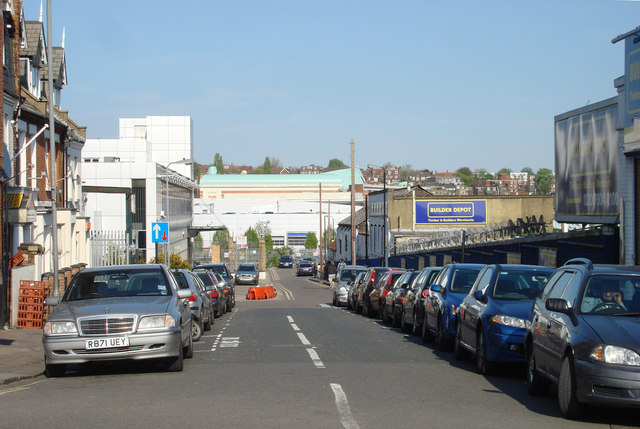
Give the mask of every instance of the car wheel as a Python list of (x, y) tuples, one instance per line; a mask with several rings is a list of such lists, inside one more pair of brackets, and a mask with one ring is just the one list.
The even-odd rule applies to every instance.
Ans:
[(192, 319), (191, 330), (191, 336), (193, 341), (197, 341), (202, 337), (203, 329), (202, 325), (202, 321), (197, 321), (194, 319)]
[(204, 331), (209, 331), (211, 330), (212, 322), (212, 314), (209, 310), (207, 319), (203, 326), (204, 327)]
[(401, 322), (400, 318), (397, 313), (395, 306), (394, 306), (392, 311), (393, 313), (392, 321), (392, 325), (394, 328), (398, 328), (401, 326)]
[(46, 377), (61, 377), (65, 375), (66, 373), (66, 365), (64, 364), (45, 364), (45, 373), (44, 373)]
[(388, 312), (384, 310), (386, 310), (386, 305), (384, 305), (380, 310), (380, 314), (382, 322), (386, 324), (390, 323), (389, 322)]
[(578, 402), (576, 392), (576, 380), (574, 364), (572, 357), (568, 354), (564, 360), (561, 368), (558, 386), (558, 401), (562, 414), (567, 418), (572, 419), (576, 419), (582, 416), (585, 411), (584, 405)]
[(527, 371), (526, 377), (527, 393), (534, 395), (539, 395), (547, 393), (550, 383), (542, 376), (537, 372), (537, 367), (535, 357), (532, 349), (528, 354)]
[(412, 318), (412, 335), (417, 336), (419, 335), (419, 329), (417, 321), (417, 316), (414, 308)]
[(466, 360), (469, 356), (469, 352), (462, 346), (461, 341), (461, 326), (459, 322), (456, 330), (456, 334), (454, 342), (454, 357), (459, 360)]
[(476, 351), (475, 360), (477, 372), (482, 375), (488, 375), (491, 371), (491, 364), (487, 358), (487, 349), (485, 337), (481, 327), (477, 333), (476, 346)]
[(437, 329), (436, 342), (436, 346), (438, 350), (445, 351), (448, 349), (447, 339), (446, 338), (442, 321), (442, 316), (438, 315)]
[(166, 370), (170, 372), (179, 372), (183, 370), (184, 365), (183, 348), (179, 346), (178, 356), (173, 358), (169, 358), (168, 363)]
[(422, 340), (424, 343), (428, 343), (432, 342), (434, 338), (433, 335), (429, 329), (426, 311), (425, 314), (422, 326)]
[(193, 356), (193, 340), (192, 335), (190, 335), (188, 340), (188, 344), (183, 350), (183, 354), (184, 358), (192, 358)]
[(363, 311), (363, 309), (361, 305), (359, 305), (356, 301), (355, 308), (356, 313), (361, 314)]
[(333, 306), (337, 306), (337, 303), (336, 298), (337, 297), (333, 296), (333, 300), (332, 302)]
[(407, 332), (409, 331), (409, 327), (405, 320), (405, 316), (404, 311), (402, 311), (400, 317), (400, 321), (401, 329), (403, 332)]

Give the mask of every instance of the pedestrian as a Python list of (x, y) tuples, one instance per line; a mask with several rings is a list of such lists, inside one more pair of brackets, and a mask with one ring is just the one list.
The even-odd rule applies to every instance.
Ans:
[(344, 260), (345, 259), (340, 259), (340, 261), (338, 265), (338, 271), (340, 271), (346, 264)]
[(337, 268), (334, 261), (332, 260), (328, 268), (328, 279), (329, 283), (332, 283), (333, 280), (336, 275), (337, 269)]
[(330, 262), (331, 261), (327, 260), (324, 267), (323, 274), (323, 279), (326, 281), (328, 281), (328, 277), (329, 271)]

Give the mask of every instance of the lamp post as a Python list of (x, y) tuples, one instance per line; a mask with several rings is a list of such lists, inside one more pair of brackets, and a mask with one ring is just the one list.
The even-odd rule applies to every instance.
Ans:
[[(170, 226), (169, 205), (169, 168), (171, 165), (178, 164), (191, 165), (194, 161), (191, 159), (183, 159), (178, 161), (174, 161), (167, 164), (166, 169), (166, 174), (165, 178), (166, 182), (165, 196), (166, 204), (166, 211), (165, 215), (169, 229), (169, 236), (171, 230)], [(168, 268), (170, 268), (170, 240), (169, 237), (166, 244), (165, 255), (165, 263)]]

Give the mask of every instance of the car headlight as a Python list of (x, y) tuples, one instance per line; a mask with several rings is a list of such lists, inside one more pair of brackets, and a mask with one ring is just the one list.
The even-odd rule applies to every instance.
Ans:
[(173, 316), (169, 314), (162, 315), (145, 316), (141, 318), (138, 327), (138, 331), (159, 329), (166, 328), (172, 328), (176, 326), (176, 322)]
[(634, 351), (626, 348), (610, 345), (599, 345), (593, 349), (589, 357), (600, 362), (623, 365), (636, 366), (640, 366), (640, 355)]
[(74, 322), (70, 321), (49, 321), (44, 324), (43, 333), (45, 335), (55, 335), (76, 334), (78, 333), (77, 328)]
[(343, 286), (341, 286), (338, 291), (338, 293), (342, 295), (342, 294), (346, 294), (347, 293), (347, 289)]
[(492, 322), (506, 326), (512, 327), (516, 328), (527, 329), (528, 325), (528, 321), (526, 320), (510, 316), (498, 314), (499, 315), (494, 315), (491, 319)]

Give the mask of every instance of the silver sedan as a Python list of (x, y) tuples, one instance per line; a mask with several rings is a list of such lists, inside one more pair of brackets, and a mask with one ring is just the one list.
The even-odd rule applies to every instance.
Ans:
[(76, 364), (95, 361), (162, 359), (168, 371), (182, 371), (184, 358), (193, 356), (190, 307), (187, 300), (192, 290), (180, 290), (173, 277), (163, 265), (126, 265), (82, 270), (75, 275), (62, 297), (50, 297), (45, 300), (46, 305), (56, 306), (43, 327), (43, 340), (46, 376), (60, 376), (65, 374), (67, 364)]

